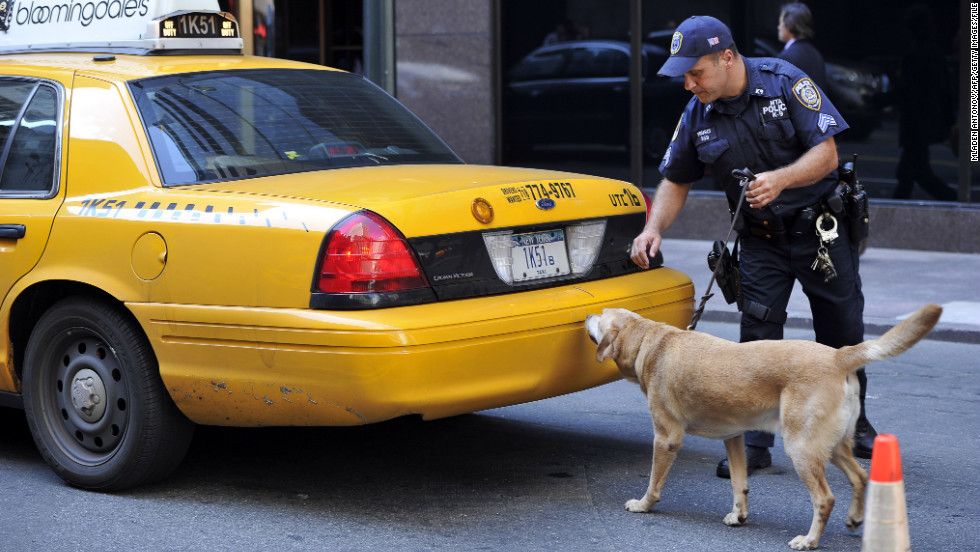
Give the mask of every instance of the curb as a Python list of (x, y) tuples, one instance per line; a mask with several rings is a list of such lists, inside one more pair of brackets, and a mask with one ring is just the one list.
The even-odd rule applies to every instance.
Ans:
[[(930, 340), (971, 344), (980, 344), (980, 328), (974, 329), (946, 326), (939, 324), (923, 339)], [(728, 311), (705, 310), (700, 320), (705, 321), (739, 324), (741, 319), (741, 313)], [(881, 335), (894, 326), (897, 322), (885, 324), (870, 321), (865, 319), (865, 333), (869, 335)], [(785, 324), (786, 327), (800, 329), (812, 329), (812, 318), (807, 317), (789, 316)]]

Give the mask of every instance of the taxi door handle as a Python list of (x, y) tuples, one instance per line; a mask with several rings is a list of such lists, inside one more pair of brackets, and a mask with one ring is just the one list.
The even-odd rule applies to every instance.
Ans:
[(26, 227), (21, 224), (0, 224), (0, 238), (5, 239), (20, 239), (24, 237), (26, 233)]

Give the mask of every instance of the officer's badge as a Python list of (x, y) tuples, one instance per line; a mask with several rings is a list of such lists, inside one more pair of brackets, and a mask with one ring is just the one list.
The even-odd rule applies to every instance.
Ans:
[(670, 48), (670, 54), (674, 55), (678, 53), (681, 47), (683, 36), (681, 32), (675, 32), (672, 37)]
[(821, 95), (818, 89), (808, 77), (804, 77), (798, 81), (793, 87), (794, 94), (800, 103), (805, 107), (814, 111), (819, 111), (822, 104), (822, 100)]
[(0, 32), (6, 33), (9, 29), (11, 20), (14, 10), (14, 2), (6, 0), (0, 0)]

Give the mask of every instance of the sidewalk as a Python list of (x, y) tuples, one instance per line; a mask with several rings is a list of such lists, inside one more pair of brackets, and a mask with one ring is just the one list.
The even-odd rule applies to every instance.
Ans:
[[(861, 258), (860, 272), (865, 299), (865, 323), (867, 335), (879, 335), (896, 324), (901, 319), (927, 303), (937, 303), (944, 307), (943, 317), (928, 338), (937, 340), (980, 343), (980, 254), (967, 254), (879, 248), (869, 248)], [(665, 239), (662, 248), (665, 265), (683, 271), (692, 278), (695, 288), (695, 306), (706, 288), (710, 275), (705, 259), (712, 242), (699, 240)], [(787, 310), (787, 326), (807, 328), (813, 327), (808, 300), (796, 283)], [(712, 290), (715, 294), (707, 303), (702, 320), (736, 322), (741, 318), (734, 305), (728, 305), (715, 285)]]

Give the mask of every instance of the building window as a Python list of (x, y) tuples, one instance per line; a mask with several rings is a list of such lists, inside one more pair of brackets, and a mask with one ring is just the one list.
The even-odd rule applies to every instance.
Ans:
[[(980, 201), (980, 179), (968, 170), (969, 179), (961, 183), (961, 169), (969, 156), (959, 151), (966, 114), (958, 114), (959, 42), (966, 31), (960, 19), (960, 2), (947, 0), (895, 7), (885, 2), (854, 2), (850, 0), (809, 1), (815, 33), (811, 41), (826, 61), (825, 92), (851, 128), (836, 137), (841, 159), (858, 156), (857, 175), (873, 199), (956, 201), (964, 194), (970, 202)], [(501, 0), (500, 49), (502, 163), (565, 170), (629, 180), (630, 174), (630, 82), (628, 78), (630, 1), (568, 0)], [(671, 38), (677, 25), (692, 14), (710, 14), (729, 24), (741, 53), (748, 56), (782, 57), (786, 39), (777, 33), (782, 0), (745, 3), (728, 0), (697, 0), (681, 4), (642, 0), (643, 47), (643, 186), (655, 187), (661, 179), (658, 168), (684, 106), (691, 98), (680, 78), (670, 79), (655, 76), (668, 55)], [(713, 177), (694, 183), (696, 189), (717, 190)]]
[(255, 54), (330, 66), (359, 74), (363, 73), (363, 0), (253, 0), (253, 40)]

